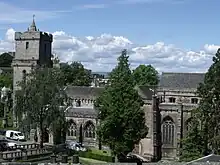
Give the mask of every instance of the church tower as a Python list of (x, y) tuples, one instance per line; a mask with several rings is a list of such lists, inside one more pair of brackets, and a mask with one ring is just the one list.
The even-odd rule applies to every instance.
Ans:
[(20, 82), (24, 77), (26, 73), (28, 73), (37, 66), (39, 66), (39, 67), (43, 65), (48, 67), (52, 67), (52, 63), (51, 59), (52, 53), (52, 46), (53, 38), (52, 34), (45, 33), (45, 32), (38, 31), (35, 22), (34, 17), (33, 15), (33, 19), (32, 23), (28, 29), (24, 32), (15, 32), (15, 56), (12, 63), (13, 71), (13, 91), (14, 95), (17, 89), (19, 89), (18, 82)]
[(45, 65), (46, 66), (51, 67), (52, 65), (51, 57), (52, 53), (52, 46), (53, 36), (44, 32), (39, 31), (36, 26), (34, 18), (32, 23), (26, 32), (15, 32), (15, 57), (13, 61), (12, 68), (13, 66), (13, 89), (16, 90), (18, 86), (17, 87), (17, 83), (21, 81), (25, 73), (29, 73), (32, 69), (38, 65), (39, 66)]

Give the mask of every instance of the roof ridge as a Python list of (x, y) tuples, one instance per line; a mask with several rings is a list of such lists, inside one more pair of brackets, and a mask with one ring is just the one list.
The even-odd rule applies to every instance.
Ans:
[(162, 76), (164, 74), (207, 74), (204, 72), (205, 73), (192, 72), (162, 72)]
[(85, 86), (79, 86), (67, 85), (67, 87), (81, 88), (86, 88), (90, 89), (97, 88), (105, 88), (103, 87), (99, 87)]

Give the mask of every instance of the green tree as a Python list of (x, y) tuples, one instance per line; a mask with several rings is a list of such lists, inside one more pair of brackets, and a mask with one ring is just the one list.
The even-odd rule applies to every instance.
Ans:
[(11, 56), (11, 55), (7, 53), (4, 53), (0, 55), (0, 66), (3, 67), (11, 67), (12, 59), (13, 61), (13, 56)]
[(129, 67), (128, 55), (126, 50), (123, 50), (121, 55), (118, 59), (118, 64), (115, 68), (110, 74), (109, 81), (110, 81), (110, 85), (106, 87), (102, 94), (96, 99), (95, 106), (98, 110), (100, 121), (100, 125), (98, 128), (98, 135), (102, 142), (108, 145), (111, 149), (114, 155), (125, 155), (130, 152), (134, 149), (134, 145), (138, 143), (142, 138), (146, 137), (148, 130), (145, 124), (145, 116), (144, 112), (142, 108), (143, 103), (137, 92), (134, 88), (133, 76)]
[(181, 153), (180, 160), (184, 162), (188, 162), (199, 158), (202, 157), (205, 149), (204, 145), (204, 141), (200, 127), (198, 120), (198, 118), (193, 118), (195, 117), (191, 118), (190, 123), (187, 124), (190, 124), (192, 127), (188, 131), (186, 136), (182, 141), (183, 148), (181, 149)]
[(133, 72), (134, 80), (136, 85), (158, 85), (159, 81), (158, 73), (156, 69), (151, 65), (139, 65)]
[(202, 123), (202, 129), (204, 141), (206, 148), (206, 149), (210, 149), (217, 153), (219, 149), (220, 145), (220, 123), (219, 125), (220, 117), (220, 66), (220, 49), (218, 49), (218, 50), (214, 57), (213, 58), (213, 62), (205, 76), (204, 83), (200, 84), (199, 88), (198, 89), (198, 94), (201, 98), (199, 109), (200, 116)]
[[(25, 125), (31, 125), (40, 129), (40, 146), (43, 147), (44, 132), (45, 128), (52, 128), (52, 131), (55, 132), (56, 127), (60, 122), (61, 118), (64, 122), (64, 115), (63, 108), (60, 107), (62, 104), (65, 98), (64, 85), (63, 78), (62, 74), (59, 69), (45, 68), (40, 68), (35, 70), (29, 75), (27, 75), (26, 81), (20, 82), (21, 89), (16, 94), (16, 110), (18, 118), (21, 124), (25, 122)], [(59, 119), (58, 121), (53, 119)]]
[[(188, 136), (188, 141), (184, 142), (186, 150), (192, 150), (189, 152), (185, 152), (185, 154), (183, 154), (183, 157), (187, 157), (187, 153), (189, 153), (188, 158), (190, 158), (190, 153), (192, 153), (191, 157), (196, 156), (202, 155), (206, 155), (210, 153), (210, 151), (214, 152), (218, 154), (219, 153), (220, 141), (220, 126), (219, 122), (220, 118), (220, 82), (219, 84), (220, 78), (220, 49), (218, 49), (218, 50), (214, 57), (213, 58), (213, 62), (205, 76), (204, 82), (200, 84), (197, 90), (197, 95), (201, 98), (198, 109), (197, 109), (196, 113), (195, 113), (197, 117), (201, 122), (200, 130), (198, 135), (197, 127), (194, 122), (194, 130)], [(197, 139), (200, 143), (196, 143), (196, 137), (200, 139)], [(201, 149), (201, 145), (203, 145), (203, 152)]]
[(91, 84), (91, 71), (84, 68), (84, 67), (81, 63), (75, 62), (71, 63), (73, 64), (67, 65), (69, 64), (61, 65), (61, 69), (64, 74), (65, 80), (65, 84), (70, 84), (74, 86), (90, 86)]
[(12, 88), (12, 82), (13, 84), (12, 75), (8, 74), (0, 74), (0, 88), (5, 87), (3, 86), (7, 87)]

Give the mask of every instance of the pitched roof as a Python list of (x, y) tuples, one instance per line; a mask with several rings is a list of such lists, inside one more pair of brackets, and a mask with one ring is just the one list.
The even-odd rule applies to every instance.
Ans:
[(203, 82), (205, 77), (205, 73), (162, 73), (161, 78), (159, 85), (160, 88), (180, 89), (196, 89), (198, 87), (199, 83), (201, 83)]
[(155, 92), (156, 94), (156, 87), (151, 86), (147, 86), (143, 85), (144, 86), (138, 86), (136, 89), (138, 90), (138, 94), (140, 95), (142, 99), (148, 100), (152, 100), (152, 96), (153, 96)]
[(96, 118), (97, 116), (97, 111), (93, 108), (76, 107), (74, 107), (70, 106), (70, 107), (67, 108), (66, 113), (66, 117), (70, 116), (73, 117), (89, 118)]
[(75, 98), (85, 98), (94, 99), (100, 95), (100, 93), (105, 89), (102, 87), (91, 87), (75, 86), (67, 86), (65, 90), (67, 93), (68, 97)]

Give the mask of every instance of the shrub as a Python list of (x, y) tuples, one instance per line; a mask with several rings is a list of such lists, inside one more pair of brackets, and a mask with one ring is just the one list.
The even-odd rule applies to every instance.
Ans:
[(94, 153), (90, 150), (89, 150), (85, 152), (81, 151), (80, 150), (77, 154), (80, 156), (78, 157), (91, 158), (89, 159), (94, 159), (107, 162), (114, 162), (114, 157), (106, 155), (105, 155)]

